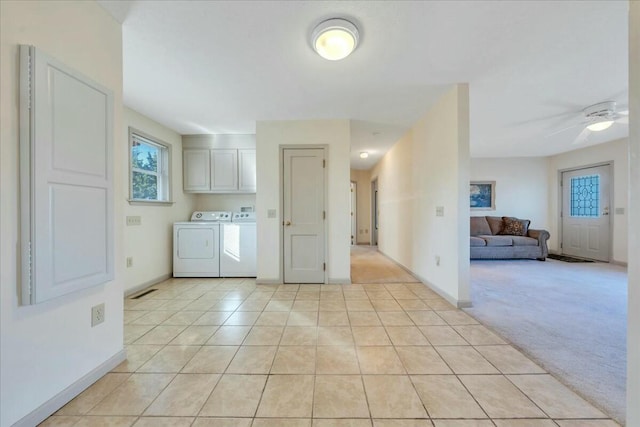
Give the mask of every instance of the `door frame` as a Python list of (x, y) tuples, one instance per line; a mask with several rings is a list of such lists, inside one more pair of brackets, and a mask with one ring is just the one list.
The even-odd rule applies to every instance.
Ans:
[[(351, 212), (352, 216), (350, 223), (352, 232), (355, 232), (353, 239), (353, 245), (358, 245), (358, 234), (359, 228), (358, 228), (357, 205), (357, 199), (358, 201), (357, 192), (357, 181), (351, 180), (350, 183), (350, 187), (352, 184), (351, 192), (350, 196), (350, 201), (352, 204), (351, 208), (352, 208)], [(355, 224), (355, 230), (353, 230), (353, 224)]]
[(614, 236), (613, 232), (614, 228), (615, 205), (614, 182), (614, 160), (560, 169), (557, 172), (557, 189), (558, 193), (557, 212), (556, 212), (558, 236), (559, 254), (563, 254), (563, 223), (562, 219), (563, 199), (564, 195), (562, 177), (564, 172), (569, 172), (596, 167), (605, 166), (609, 167), (609, 226), (609, 263), (613, 262), (613, 242)]
[(330, 266), (328, 262), (329, 256), (329, 250), (328, 227), (330, 215), (328, 208), (328, 172), (331, 166), (328, 160), (329, 156), (329, 144), (279, 144), (279, 209), (280, 215), (278, 216), (279, 226), (279, 242), (280, 248), (279, 252), (280, 256), (279, 271), (280, 282), (285, 284), (284, 269), (285, 258), (284, 235), (284, 154), (286, 149), (323, 149), (325, 165), (323, 169), (324, 191), (324, 210), (326, 213), (324, 230), (324, 261), (326, 265), (323, 284), (328, 284), (329, 270)]
[(377, 192), (379, 193), (379, 185), (378, 176), (374, 176), (376, 177), (371, 177), (371, 189), (370, 187), (371, 195), (371, 213), (370, 236), (370, 245), (378, 247), (379, 238), (377, 224), (379, 224), (379, 220), (378, 215), (379, 210)]

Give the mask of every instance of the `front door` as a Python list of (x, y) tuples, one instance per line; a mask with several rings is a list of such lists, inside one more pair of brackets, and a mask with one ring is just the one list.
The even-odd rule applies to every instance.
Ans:
[(283, 156), (283, 197), (284, 283), (325, 283), (325, 198), (324, 149), (283, 149)]
[(562, 239), (561, 246), (563, 254), (608, 262), (610, 258), (610, 193), (610, 165), (604, 165), (595, 167), (563, 172), (561, 182), (563, 204), (561, 216), (562, 224)]

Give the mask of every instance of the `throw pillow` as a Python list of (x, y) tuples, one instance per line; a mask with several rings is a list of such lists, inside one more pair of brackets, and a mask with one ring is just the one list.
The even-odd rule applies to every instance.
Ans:
[(503, 221), (503, 227), (499, 234), (503, 235), (526, 236), (530, 222), (529, 220), (522, 220), (517, 218), (511, 217), (502, 217)]

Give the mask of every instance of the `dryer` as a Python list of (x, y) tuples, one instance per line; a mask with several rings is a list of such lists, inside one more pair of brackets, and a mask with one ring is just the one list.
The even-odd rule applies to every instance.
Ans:
[(220, 277), (256, 277), (257, 248), (256, 216), (255, 212), (233, 212), (232, 222), (221, 225), (220, 252)]
[(173, 225), (173, 240), (174, 244), (173, 255), (173, 277), (220, 277), (220, 224), (231, 221), (231, 213), (215, 211), (203, 212), (197, 211), (192, 214), (191, 222), (178, 222)]

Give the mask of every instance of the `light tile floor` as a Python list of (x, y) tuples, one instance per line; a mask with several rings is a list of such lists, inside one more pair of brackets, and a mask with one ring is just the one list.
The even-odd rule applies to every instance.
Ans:
[(257, 285), (250, 279), (170, 279), (151, 288), (158, 290), (138, 299), (126, 298), (124, 305), (124, 335), (128, 359), (46, 420), (44, 426), (221, 426), (406, 427), (478, 427), (617, 426), (607, 416), (579, 397), (495, 334), (421, 284), (319, 285)]

